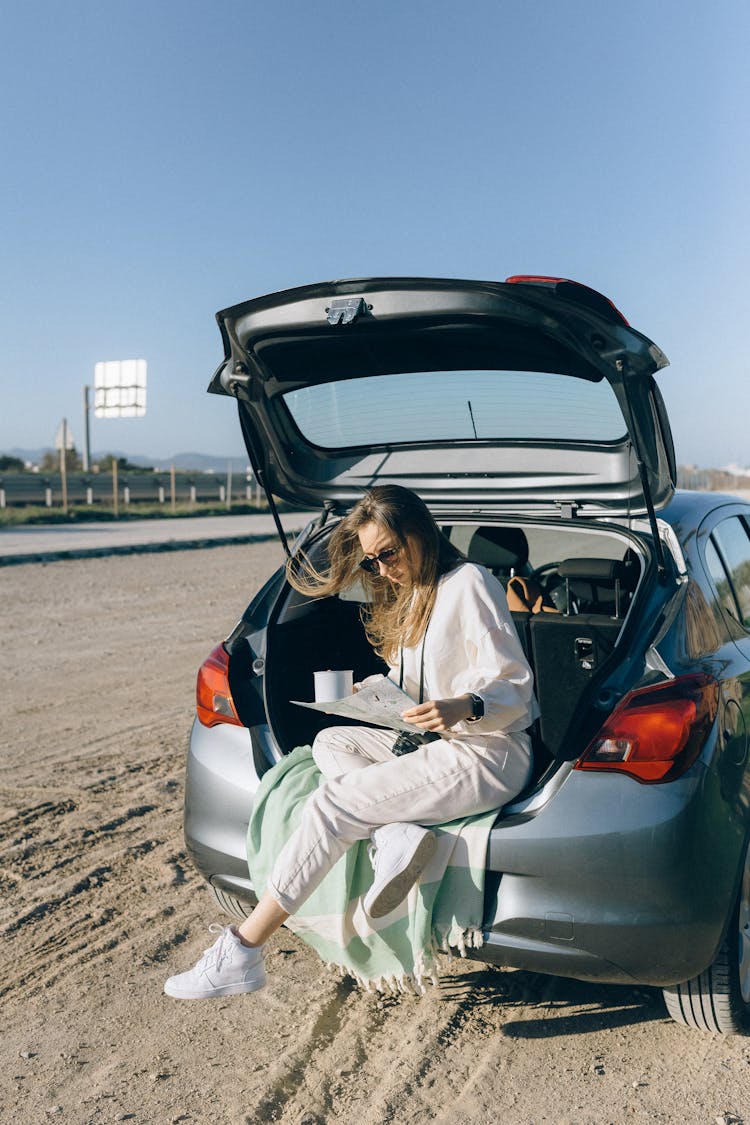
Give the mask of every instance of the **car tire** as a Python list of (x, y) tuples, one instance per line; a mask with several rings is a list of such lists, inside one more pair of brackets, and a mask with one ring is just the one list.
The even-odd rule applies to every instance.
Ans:
[(207, 888), (215, 904), (226, 914), (237, 919), (244, 920), (252, 910), (252, 903), (245, 902), (221, 888), (207, 883)]
[(676, 1022), (692, 1028), (722, 1034), (748, 1034), (750, 1030), (750, 848), (748, 848), (739, 896), (728, 932), (713, 962), (703, 973), (685, 982), (662, 990), (668, 1013)]

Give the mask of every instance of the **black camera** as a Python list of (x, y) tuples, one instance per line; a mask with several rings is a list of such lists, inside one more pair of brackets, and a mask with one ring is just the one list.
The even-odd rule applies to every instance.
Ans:
[(400, 732), (391, 750), (395, 756), (401, 756), (413, 752), (421, 746), (439, 738), (439, 735), (433, 732), (426, 732), (423, 734), (408, 732)]

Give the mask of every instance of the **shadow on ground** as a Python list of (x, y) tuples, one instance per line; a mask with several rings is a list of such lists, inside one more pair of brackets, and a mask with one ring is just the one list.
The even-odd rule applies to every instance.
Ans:
[[(490, 968), (467, 973), (445, 982), (443, 992), (446, 1000), (461, 1001), (470, 998), (473, 1006), (486, 1005), (502, 1009), (510, 1016), (502, 1025), (501, 1032), (512, 1038), (544, 1038), (591, 1033), (614, 1028), (655, 1021), (669, 1022), (659, 990), (639, 987), (605, 985), (520, 971), (506, 972)], [(510, 1014), (518, 1009), (518, 1019)]]

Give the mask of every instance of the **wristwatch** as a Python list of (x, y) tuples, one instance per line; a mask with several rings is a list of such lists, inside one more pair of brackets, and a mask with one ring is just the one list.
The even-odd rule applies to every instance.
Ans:
[(472, 714), (465, 720), (468, 722), (476, 722), (484, 717), (484, 703), (481, 697), (473, 693), (470, 693), (470, 698), (472, 706)]

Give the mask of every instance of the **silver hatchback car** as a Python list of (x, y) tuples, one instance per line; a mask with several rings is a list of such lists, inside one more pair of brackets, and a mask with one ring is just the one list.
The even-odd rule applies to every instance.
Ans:
[[(503, 283), (395, 277), (316, 284), (259, 298), (218, 313), (225, 354), (208, 390), (235, 398), (250, 459), (275, 514), (274, 496), (320, 511), (294, 546), (285, 545), (324, 562), (330, 529), (368, 485), (402, 483), (422, 495), (445, 533), (467, 556), (531, 595), (513, 617), (534, 672), (542, 716), (533, 733), (536, 769), (528, 789), (499, 813), (488, 844), (483, 946), (470, 955), (496, 964), (586, 980), (659, 986), (674, 1019), (709, 1031), (740, 1032), (750, 1025), (750, 766), (750, 504), (717, 494), (675, 493), (675, 461), (668, 420), (654, 377), (667, 358), (598, 292), (561, 278), (513, 277)], [(289, 704), (309, 697), (314, 669), (352, 667), (358, 679), (381, 669), (364, 636), (360, 615), (363, 592), (355, 587), (338, 597), (310, 600), (290, 589), (280, 568), (251, 601), (232, 634), (211, 652), (198, 674), (197, 709), (188, 755), (185, 833), (189, 852), (225, 910), (243, 915), (255, 900), (245, 861), (245, 836), (255, 791), (264, 772), (297, 745), (308, 743), (330, 718)]]

